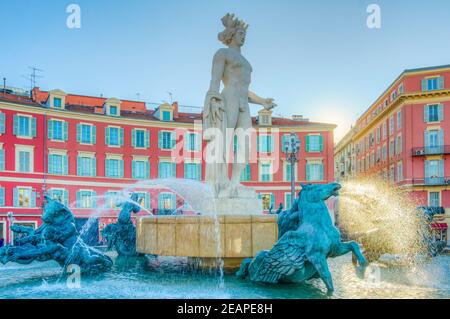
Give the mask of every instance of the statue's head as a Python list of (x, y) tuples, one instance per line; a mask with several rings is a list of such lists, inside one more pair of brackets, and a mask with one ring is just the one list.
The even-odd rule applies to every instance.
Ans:
[(44, 212), (42, 216), (43, 221), (48, 224), (59, 224), (63, 223), (67, 221), (73, 221), (73, 215), (71, 211), (65, 206), (60, 202), (53, 199), (47, 195), (44, 195)]
[(301, 184), (301, 199), (310, 202), (318, 202), (327, 200), (330, 196), (339, 196), (339, 190), (341, 189), (341, 185), (338, 183), (330, 183), (328, 184)]
[(232, 44), (239, 46), (239, 47), (243, 45), (245, 41), (246, 31), (249, 25), (239, 19), (234, 17), (234, 14), (227, 13), (221, 20), (225, 28), (226, 29), (218, 34), (218, 39), (223, 43), (228, 46)]

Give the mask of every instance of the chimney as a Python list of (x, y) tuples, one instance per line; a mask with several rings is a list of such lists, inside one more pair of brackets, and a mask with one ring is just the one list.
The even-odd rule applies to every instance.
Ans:
[(40, 88), (38, 87), (34, 87), (31, 92), (31, 95), (32, 101), (39, 103), (40, 103), (39, 98)]
[(179, 117), (179, 109), (178, 102), (176, 101), (172, 103), (173, 111), (173, 118), (176, 119)]

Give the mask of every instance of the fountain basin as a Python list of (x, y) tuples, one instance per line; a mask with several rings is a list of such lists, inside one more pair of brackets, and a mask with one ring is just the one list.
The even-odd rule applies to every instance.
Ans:
[(232, 270), (237, 269), (244, 258), (253, 257), (261, 250), (271, 249), (278, 239), (277, 215), (221, 215), (217, 217), (213, 216), (150, 216), (142, 217), (137, 220), (137, 234), (136, 243), (137, 251), (141, 253), (168, 256), (190, 257), (192, 263), (198, 265), (202, 264), (206, 267), (212, 267), (218, 257), (223, 259), (225, 269)]

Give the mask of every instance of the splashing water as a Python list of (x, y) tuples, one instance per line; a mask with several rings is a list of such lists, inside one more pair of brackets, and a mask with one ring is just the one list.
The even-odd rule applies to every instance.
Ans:
[(417, 209), (418, 205), (409, 193), (400, 187), (388, 183), (377, 177), (372, 177), (343, 182), (339, 203), (339, 225), (348, 236), (362, 243), (368, 258), (374, 261), (385, 253), (403, 255), (408, 258), (416, 254), (425, 252), (426, 225), (424, 216)]

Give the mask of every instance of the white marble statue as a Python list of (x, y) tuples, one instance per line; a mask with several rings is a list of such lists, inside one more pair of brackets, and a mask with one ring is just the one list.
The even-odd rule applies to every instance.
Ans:
[[(276, 106), (272, 98), (262, 98), (249, 90), (252, 68), (250, 64), (241, 53), (241, 48), (245, 41), (246, 32), (248, 25), (231, 14), (227, 14), (221, 20), (226, 29), (218, 35), (219, 40), (227, 46), (218, 50), (213, 59), (211, 83), (205, 99), (203, 117), (205, 134), (204, 138), (208, 141), (207, 148), (214, 143), (215, 157), (206, 155), (206, 181), (212, 185), (215, 191), (216, 197), (225, 198), (239, 198), (256, 196), (253, 190), (240, 184), (241, 173), (249, 161), (250, 142), (238, 136), (237, 145), (238, 152), (244, 152), (242, 160), (233, 160), (231, 181), (228, 176), (228, 166), (226, 152), (227, 146), (232, 147), (230, 140), (226, 138), (230, 131), (235, 132), (239, 129), (247, 130), (252, 128), (252, 122), (248, 103), (258, 104), (269, 110)], [(221, 81), (224, 89), (220, 92)]]

